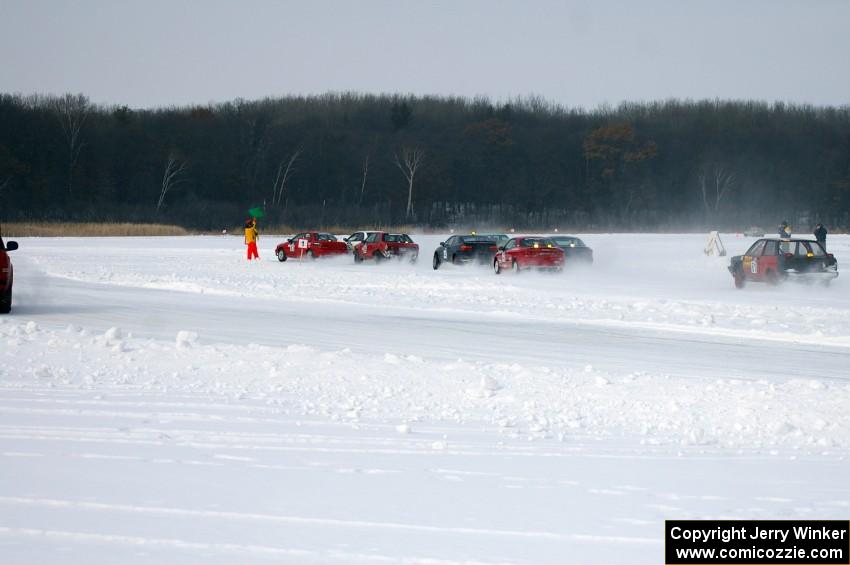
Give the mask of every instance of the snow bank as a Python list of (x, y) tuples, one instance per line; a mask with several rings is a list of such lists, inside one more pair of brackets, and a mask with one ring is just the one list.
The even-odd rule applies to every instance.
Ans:
[(131, 337), (114, 327), (101, 336), (73, 327), (60, 331), (47, 330), (29, 322), (4, 321), (0, 326), (4, 365), (0, 385), (95, 391), (105, 395), (128, 390), (159, 390), (170, 394), (211, 395), (259, 401), (289, 414), (343, 421), (377, 421), (393, 423), (400, 434), (416, 434), (416, 422), (449, 422), (475, 424), (505, 437), (569, 442), (574, 438), (628, 436), (645, 445), (697, 446), (764, 450), (786, 448), (819, 451), (850, 446), (850, 384), (835, 380), (795, 379), (777, 383), (763, 380), (676, 378), (663, 374), (601, 371), (585, 365), (571, 368), (463, 361), (441, 362), (390, 352), (372, 355), (354, 354), (347, 350), (323, 351), (302, 344), (282, 347), (219, 345), (201, 345), (196, 333), (181, 331), (173, 343)]

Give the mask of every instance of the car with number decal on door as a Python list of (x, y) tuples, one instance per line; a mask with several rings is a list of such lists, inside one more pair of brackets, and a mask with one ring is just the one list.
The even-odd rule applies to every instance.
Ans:
[[(502, 242), (498, 234), (478, 235), (474, 233), (470, 235), (454, 235), (439, 244), (433, 255), (432, 266), (434, 270), (439, 269), (443, 263), (449, 263), (455, 265), (465, 264), (474, 262), (483, 265), (490, 265), (499, 246)], [(506, 235), (503, 240), (507, 240)]]
[(18, 249), (18, 244), (14, 241), (9, 241), (5, 244), (0, 234), (0, 314), (6, 314), (11, 311), (13, 282), (13, 268), (11, 260), (6, 253)]
[(359, 262), (370, 260), (378, 262), (389, 259), (396, 258), (415, 263), (418, 257), (419, 247), (407, 234), (401, 233), (373, 232), (362, 242), (354, 247), (354, 261)]
[(818, 281), (826, 285), (838, 276), (837, 261), (831, 253), (827, 253), (817, 241), (804, 239), (774, 239), (768, 238), (758, 240), (742, 255), (732, 257), (728, 268), (734, 279), (736, 288), (743, 288), (747, 282), (765, 282), (771, 284), (777, 284), (785, 280)]
[(559, 272), (563, 270), (565, 259), (565, 252), (550, 238), (538, 236), (523, 236), (509, 239), (498, 251), (494, 258), (493, 263), (494, 273), (499, 274), (506, 269), (516, 273), (532, 268)]
[(296, 234), (285, 242), (277, 245), (275, 253), (279, 261), (283, 262), (290, 258), (303, 259), (313, 259), (321, 257), (348, 254), (348, 248), (345, 242), (338, 241), (334, 235), (325, 232), (309, 231)]

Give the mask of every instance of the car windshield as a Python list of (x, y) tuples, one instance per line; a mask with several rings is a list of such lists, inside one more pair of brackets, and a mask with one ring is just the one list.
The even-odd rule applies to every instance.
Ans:
[(766, 240), (759, 240), (751, 246), (745, 255), (748, 256), (757, 256), (761, 255), (761, 253), (766, 244)]
[(521, 247), (542, 248), (547, 248), (556, 247), (556, 245), (551, 239), (547, 238), (523, 238), (520, 245)]
[(551, 238), (556, 244), (562, 247), (586, 247), (585, 243), (581, 239), (574, 237), (555, 236)]

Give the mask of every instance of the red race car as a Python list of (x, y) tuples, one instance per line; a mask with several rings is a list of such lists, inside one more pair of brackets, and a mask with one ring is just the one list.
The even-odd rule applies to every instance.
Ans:
[(536, 236), (521, 237), (511, 238), (500, 248), (493, 261), (494, 273), (499, 274), (506, 269), (510, 269), (515, 273), (532, 268), (545, 269), (559, 272), (563, 270), (565, 259), (565, 253), (555, 242), (548, 238)]
[(346, 243), (339, 241), (332, 234), (323, 232), (301, 232), (276, 247), (275, 252), (279, 261), (283, 262), (290, 258), (301, 258), (314, 259), (320, 257), (332, 255), (341, 255), (349, 252)]
[(354, 262), (361, 262), (365, 260), (371, 260), (380, 261), (393, 258), (405, 259), (413, 263), (418, 259), (419, 247), (407, 234), (395, 234), (384, 232), (371, 232), (363, 242), (354, 246)]
[(820, 243), (811, 240), (783, 238), (784, 239), (761, 239), (755, 242), (745, 254), (732, 257), (729, 268), (737, 288), (743, 288), (748, 281), (776, 284), (786, 280), (795, 280), (812, 282), (817, 281), (827, 285), (838, 276), (837, 260), (831, 253), (827, 253)]
[(6, 314), (11, 311), (13, 280), (13, 270), (11, 260), (7, 255), (7, 251), (13, 251), (18, 248), (18, 244), (12, 240), (4, 244), (2, 237), (0, 235), (0, 314)]

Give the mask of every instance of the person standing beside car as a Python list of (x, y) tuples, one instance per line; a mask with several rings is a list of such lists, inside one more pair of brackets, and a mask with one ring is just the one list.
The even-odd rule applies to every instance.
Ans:
[(245, 233), (244, 241), (247, 246), (247, 258), (249, 261), (255, 258), (259, 260), (257, 245), (258, 237), (258, 231), (256, 227), (256, 219), (251, 219), (246, 222), (244, 233)]
[(820, 223), (818, 223), (813, 233), (813, 234), (817, 241), (826, 252), (826, 243), (827, 229)]

